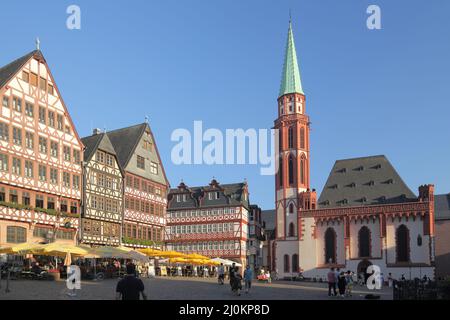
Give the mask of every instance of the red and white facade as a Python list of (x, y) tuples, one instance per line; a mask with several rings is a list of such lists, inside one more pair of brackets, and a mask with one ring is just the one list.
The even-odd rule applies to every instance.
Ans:
[(76, 231), (78, 227), (82, 180), (81, 160), (83, 159), (83, 146), (48, 66), (41, 52), (35, 51), (4, 67), (13, 71), (0, 89), (0, 132), (0, 246), (13, 243), (45, 241), (49, 238), (65, 240), (72, 242), (76, 241)]

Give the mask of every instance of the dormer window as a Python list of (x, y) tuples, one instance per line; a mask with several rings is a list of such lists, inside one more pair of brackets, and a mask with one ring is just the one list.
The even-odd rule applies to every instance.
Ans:
[(208, 199), (211, 200), (213, 199), (213, 194), (214, 193), (210, 192), (208, 194)]
[(220, 198), (220, 193), (219, 192), (215, 192), (215, 198), (216, 200)]
[(187, 200), (187, 195), (185, 194), (182, 195), (183, 202), (186, 202)]
[(176, 197), (176, 201), (179, 202), (181, 201), (181, 195), (177, 195)]

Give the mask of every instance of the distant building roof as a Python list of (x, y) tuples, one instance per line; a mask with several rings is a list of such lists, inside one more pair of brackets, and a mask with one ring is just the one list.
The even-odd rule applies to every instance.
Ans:
[(382, 204), (397, 203), (416, 201), (417, 197), (403, 181), (389, 161), (384, 155), (379, 155), (359, 158), (340, 160), (336, 161), (319, 198), (318, 203), (319, 208), (327, 208), (351, 206), (358, 206)]
[(100, 134), (95, 134), (81, 139), (85, 146), (84, 157), (84, 161), (89, 161), (98, 149), (100, 149), (114, 155), (116, 155), (114, 148), (109, 139), (107, 133), (98, 133)]
[(445, 194), (441, 195), (435, 195), (435, 202), (434, 200), (435, 208), (435, 220), (450, 220), (450, 194)]
[(261, 214), (263, 223), (265, 223), (265, 230), (274, 230), (276, 226), (276, 212), (273, 208), (273, 210), (262, 210)]
[[(182, 182), (178, 188), (170, 190), (168, 206), (169, 209), (176, 209), (204, 207), (223, 206), (234, 205), (241, 206), (241, 205), (249, 209), (250, 207), (248, 197), (244, 197), (244, 193), (246, 192), (247, 182), (228, 184), (220, 184), (214, 178), (208, 186), (188, 187)], [(183, 202), (172, 201), (175, 195), (181, 193), (189, 194), (190, 198)], [(204, 195), (209, 191), (219, 191), (222, 195), (217, 199), (210, 199)]]

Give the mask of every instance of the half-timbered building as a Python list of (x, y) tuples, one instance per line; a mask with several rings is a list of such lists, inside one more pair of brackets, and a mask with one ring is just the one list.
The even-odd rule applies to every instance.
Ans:
[(165, 215), (167, 203), (167, 196), (169, 185), (153, 134), (148, 123), (133, 126), (108, 132), (107, 134), (116, 152), (119, 163), (125, 175), (124, 200), (124, 215), (122, 229), (122, 239), (124, 245), (138, 247), (155, 246), (160, 248), (163, 244), (164, 230), (166, 222)]
[(166, 231), (166, 245), (168, 250), (174, 250), (186, 253), (198, 253), (212, 258), (217, 257), (233, 260), (242, 264), (246, 264), (249, 216), (250, 209), (247, 183), (219, 184), (214, 178), (208, 186), (190, 187), (181, 182), (177, 189), (171, 189), (168, 199), (167, 226)]
[(85, 147), (84, 158), (82, 215), (80, 233), (82, 242), (91, 245), (102, 245), (117, 246), (121, 244), (121, 229), (123, 217), (123, 173), (119, 164), (117, 156), (113, 146), (110, 141), (107, 134), (95, 129), (93, 135), (81, 139)]
[(81, 183), (83, 146), (79, 137), (47, 63), (41, 51), (36, 50), (0, 68), (0, 245), (8, 245), (12, 243), (53, 241), (57, 239), (71, 241), (75, 241), (77, 228), (79, 223), (79, 213), (81, 194)]

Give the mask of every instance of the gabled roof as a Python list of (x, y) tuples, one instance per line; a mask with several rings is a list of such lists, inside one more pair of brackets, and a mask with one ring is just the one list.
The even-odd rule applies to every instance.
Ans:
[(284, 62), (280, 87), (279, 96), (280, 97), (286, 94), (295, 93), (299, 93), (304, 94), (302, 88), (299, 68), (297, 58), (296, 50), (294, 40), (291, 20), (289, 24), (288, 34), (285, 52)]
[(106, 133), (98, 133), (100, 134), (95, 134), (81, 139), (85, 146), (84, 157), (84, 161), (86, 162), (90, 161), (92, 157), (98, 149), (105, 151), (111, 154), (116, 155), (116, 153), (112, 144)]
[(27, 54), (0, 68), (0, 88), (1, 88), (6, 85), (9, 81), (28, 61), (28, 60), (34, 56), (38, 56), (39, 58), (44, 59), (42, 54), (40, 50), (35, 50)]
[(107, 132), (108, 137), (113, 145), (119, 160), (120, 165), (124, 168), (126, 167), (133, 154), (133, 153), (143, 134), (148, 125), (145, 123), (136, 125)]
[(443, 194), (441, 195), (435, 195), (434, 199), (436, 200), (434, 202), (435, 206), (435, 220), (450, 220), (450, 194)]
[(152, 139), (158, 160), (160, 164), (163, 177), (165, 181), (166, 185), (169, 185), (169, 181), (167, 178), (161, 159), (153, 133), (148, 123), (144, 123), (140, 124), (131, 126), (106, 132), (115, 150), (120, 166), (125, 170), (137, 147), (144, 133), (148, 129)]
[(384, 155), (379, 155), (352, 159), (338, 160), (334, 165), (318, 201), (319, 208), (326, 208), (383, 204), (417, 201), (417, 197), (414, 194), (403, 181), (389, 161)]

